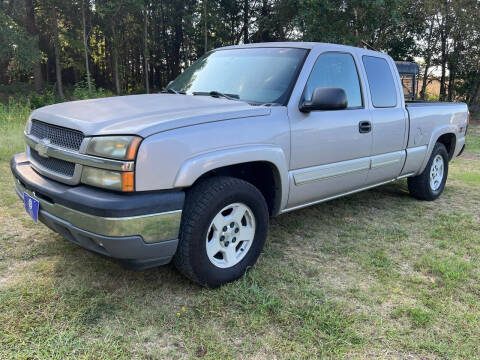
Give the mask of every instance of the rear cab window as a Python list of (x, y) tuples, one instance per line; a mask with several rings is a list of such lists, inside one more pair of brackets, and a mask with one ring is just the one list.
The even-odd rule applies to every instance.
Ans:
[(366, 73), (369, 86), (373, 106), (377, 108), (382, 108), (397, 107), (397, 91), (390, 66), (384, 58), (364, 55), (362, 58)]

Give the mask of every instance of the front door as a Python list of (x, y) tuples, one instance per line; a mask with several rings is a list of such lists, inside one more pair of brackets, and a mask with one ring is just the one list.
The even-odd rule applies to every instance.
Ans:
[(366, 108), (356, 62), (354, 56), (347, 52), (325, 52), (319, 56), (308, 79), (303, 98), (307, 100), (311, 98), (314, 89), (318, 87), (332, 87), (343, 88), (347, 94), (348, 106), (346, 110), (324, 111), (313, 111), (304, 114), (300, 113), (291, 116), (291, 149), (290, 194), (287, 208), (291, 208), (324, 199), (360, 188), (364, 186), (369, 172), (372, 143), (372, 139), (370, 111)]

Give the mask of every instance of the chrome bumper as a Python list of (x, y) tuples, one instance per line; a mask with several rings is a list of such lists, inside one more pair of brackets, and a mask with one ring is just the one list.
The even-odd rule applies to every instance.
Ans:
[(114, 217), (102, 217), (84, 213), (55, 203), (51, 203), (39, 197), (34, 192), (27, 189), (23, 186), (19, 180), (15, 178), (15, 189), (18, 196), (23, 200), (23, 193), (25, 192), (39, 201), (40, 205), (40, 213), (44, 212), (62, 220), (75, 227), (92, 233), (104, 236), (113, 237), (142, 236), (144, 243), (154, 243), (164, 241), (178, 239), (182, 211), (180, 210), (166, 212), (139, 216), (113, 218)]

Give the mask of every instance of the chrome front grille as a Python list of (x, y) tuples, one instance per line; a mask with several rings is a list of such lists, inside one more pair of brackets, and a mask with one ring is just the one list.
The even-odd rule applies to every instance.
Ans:
[(43, 175), (53, 179), (59, 181), (72, 185), (78, 184), (81, 173), (81, 166), (77, 166), (76, 162), (65, 159), (57, 158), (57, 156), (48, 152), (50, 148), (63, 149), (73, 154), (77, 154), (81, 151), (81, 147), (85, 137), (80, 131), (59, 126), (32, 119), (28, 132), (27, 139), (27, 153), (34, 169)]
[(51, 144), (64, 148), (72, 150), (77, 151), (79, 150), (81, 145), (84, 138), (84, 135), (79, 131), (58, 126), (49, 124), (36, 120), (32, 120), (30, 130), (30, 134), (41, 140), (45, 139), (49, 140)]
[(49, 172), (53, 172), (62, 176), (73, 177), (75, 169), (75, 163), (68, 162), (60, 159), (54, 158), (48, 157), (50, 158), (41, 157), (36, 150), (30, 148), (30, 154), (32, 159), (40, 166)]

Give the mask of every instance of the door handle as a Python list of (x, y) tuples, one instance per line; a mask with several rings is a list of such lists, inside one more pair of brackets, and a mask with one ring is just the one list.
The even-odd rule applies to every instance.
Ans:
[(359, 124), (359, 132), (362, 133), (368, 133), (370, 132), (372, 128), (371, 123), (370, 121), (360, 121)]

